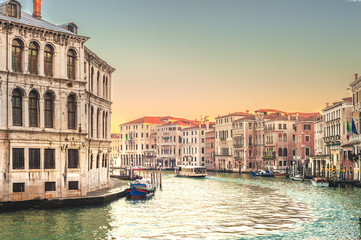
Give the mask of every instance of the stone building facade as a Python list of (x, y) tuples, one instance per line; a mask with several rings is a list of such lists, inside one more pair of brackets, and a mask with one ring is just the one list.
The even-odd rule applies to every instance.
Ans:
[[(114, 69), (84, 46), (88, 38), (77, 34), (78, 26), (73, 23), (56, 26), (41, 19), (39, 7), (34, 3), (34, 15), (21, 11), (21, 3), (15, 0), (11, 0), (0, 4), (0, 86), (0, 201), (16, 201), (41, 198), (84, 196), (90, 191), (107, 187), (109, 183), (108, 166), (110, 139), (110, 129), (111, 99), (110, 88)], [(98, 82), (92, 86), (88, 69), (94, 69), (98, 74)]]

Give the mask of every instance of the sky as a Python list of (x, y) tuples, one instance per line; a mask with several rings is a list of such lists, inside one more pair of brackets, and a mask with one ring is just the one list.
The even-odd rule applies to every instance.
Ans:
[[(293, 112), (320, 112), (327, 102), (331, 103), (350, 96), (349, 84), (354, 80), (354, 74), (361, 71), (361, 0), (85, 0), (42, 0), (42, 18), (57, 25), (74, 21), (79, 27), (79, 35), (91, 37), (85, 45), (116, 69), (112, 79), (112, 132), (119, 132), (119, 124), (145, 116), (173, 116), (199, 120), (201, 116), (208, 116), (212, 118), (232, 112), (270, 108)], [(25, 11), (32, 12), (32, 0), (20, 0)]]

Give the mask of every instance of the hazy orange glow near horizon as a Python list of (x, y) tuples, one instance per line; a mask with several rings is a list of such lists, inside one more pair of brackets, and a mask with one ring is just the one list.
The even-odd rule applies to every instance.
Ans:
[[(79, 34), (91, 37), (86, 45), (99, 56), (117, 70), (113, 75), (112, 90), (113, 109), (112, 120), (112, 132), (119, 132), (119, 124), (144, 116), (172, 116), (199, 120), (201, 115), (214, 117), (232, 112), (270, 108), (293, 112), (320, 112), (327, 102), (331, 103), (350, 96), (349, 84), (353, 81), (354, 73), (361, 72), (361, 2), (344, 0), (176, 0), (136, 0), (132, 1), (118, 0), (97, 1), (43, 0), (42, 5), (42, 18), (56, 24), (75, 22), (79, 27)], [(21, 0), (25, 11), (32, 12), (32, 0)]]

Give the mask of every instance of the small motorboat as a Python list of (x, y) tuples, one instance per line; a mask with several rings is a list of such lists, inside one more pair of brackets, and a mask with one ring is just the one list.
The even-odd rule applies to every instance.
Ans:
[(140, 199), (147, 199), (153, 196), (156, 189), (156, 188), (151, 182), (149, 179), (138, 179), (134, 181), (126, 191), (126, 195), (127, 199), (137, 200)]
[(289, 177), (293, 180), (296, 181), (304, 181), (305, 180), (303, 176), (300, 174), (298, 174), (294, 176)]
[(267, 170), (266, 171), (262, 171), (262, 177), (274, 177), (274, 174), (270, 172)]
[(318, 177), (317, 178), (313, 178), (311, 181), (314, 186), (321, 187), (329, 187), (329, 182), (326, 182), (328, 181), (324, 178)]
[(262, 176), (262, 172), (260, 171), (261, 172), (256, 172), (252, 171), (252, 176)]
[(279, 172), (275, 172), (273, 173), (275, 178), (286, 178), (286, 172), (285, 171), (281, 171)]

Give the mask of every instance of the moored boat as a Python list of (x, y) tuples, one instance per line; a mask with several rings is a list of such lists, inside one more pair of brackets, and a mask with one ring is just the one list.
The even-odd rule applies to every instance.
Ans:
[(304, 181), (305, 180), (303, 176), (300, 174), (298, 174), (294, 176), (289, 177), (293, 180), (296, 181)]
[(200, 166), (179, 166), (181, 167), (177, 167), (175, 171), (176, 176), (181, 177), (190, 177), (197, 178), (206, 177), (207, 173), (206, 171), (206, 167)]
[(274, 174), (270, 172), (267, 170), (266, 171), (262, 171), (262, 177), (274, 177)]
[(282, 171), (283, 172), (275, 172), (273, 173), (275, 178), (286, 178), (286, 172)]
[(140, 199), (145, 199), (149, 198), (153, 196), (156, 188), (155, 187), (150, 181), (149, 179), (138, 179), (134, 181), (126, 191), (126, 193), (127, 199), (131, 199), (135, 200)]
[(252, 171), (252, 176), (262, 176), (262, 172), (256, 172)]
[(329, 182), (326, 182), (328, 181), (324, 178), (318, 177), (317, 178), (313, 178), (311, 181), (314, 186), (321, 187), (329, 187)]

